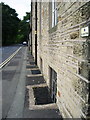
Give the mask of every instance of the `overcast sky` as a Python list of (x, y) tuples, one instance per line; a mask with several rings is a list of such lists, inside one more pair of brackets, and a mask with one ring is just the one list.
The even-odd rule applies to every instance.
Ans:
[(17, 13), (19, 18), (22, 19), (23, 19), (23, 16), (27, 15), (24, 13), (29, 12), (30, 12), (31, 6), (30, 7), (31, 3), (31, 0), (0, 0), (0, 2), (3, 2), (8, 5), (12, 8), (16, 10)]

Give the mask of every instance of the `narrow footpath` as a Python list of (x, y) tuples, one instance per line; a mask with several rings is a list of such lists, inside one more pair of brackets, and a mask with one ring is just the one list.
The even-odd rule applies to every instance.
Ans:
[(56, 103), (52, 103), (52, 101), (50, 97), (50, 95), (48, 91), (48, 88), (46, 82), (43, 77), (43, 76), (40, 71), (38, 67), (35, 65), (33, 56), (29, 54), (31, 53), (29, 51), (27, 54), (27, 58), (26, 73), (27, 71), (25, 86), (26, 93), (25, 94), (25, 100), (24, 109), (23, 113), (24, 111), (24, 116), (22, 117), (27, 118), (61, 118), (61, 116), (57, 106)]

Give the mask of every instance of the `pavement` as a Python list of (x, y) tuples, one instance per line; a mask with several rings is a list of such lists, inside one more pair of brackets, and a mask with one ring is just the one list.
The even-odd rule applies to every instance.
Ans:
[(43, 118), (41, 119), (46, 118), (55, 118), (60, 119), (62, 118), (59, 110), (56, 103), (53, 103), (50, 97), (49, 90), (48, 92), (48, 87), (45, 80), (44, 79), (44, 78), (39, 69), (38, 66), (35, 65), (33, 56), (29, 54), (31, 53), (28, 50), (27, 57), (27, 62), (26, 69), (27, 73), (26, 78), (25, 87), (26, 91), (25, 96), (24, 114), (23, 118)]
[(9, 118), (13, 119), (14, 118), (28, 118), (28, 120), (32, 118), (41, 118), (41, 120), (44, 118), (51, 118), (60, 119), (62, 118), (59, 110), (57, 104), (52, 102), (49, 91), (48, 92), (48, 87), (44, 78), (38, 67), (38, 66), (35, 65), (33, 56), (29, 53), (31, 52), (26, 50), (28, 49), (25, 47), (23, 47), (13, 58), (3, 69), (2, 72), (2, 89), (3, 87), (2, 98), (3, 101), (2, 106), (2, 114), (3, 118), (8, 119)]

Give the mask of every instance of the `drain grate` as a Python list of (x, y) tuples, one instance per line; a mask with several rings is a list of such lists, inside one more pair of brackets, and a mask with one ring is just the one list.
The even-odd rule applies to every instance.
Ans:
[(41, 74), (40, 70), (31, 70), (32, 74)]
[(30, 62), (31, 65), (35, 65), (35, 62)]
[(26, 68), (28, 69), (35, 68), (39, 68), (35, 65), (27, 65)]
[(35, 100), (35, 105), (41, 105), (53, 103), (48, 90), (48, 87), (37, 87), (33, 88)]

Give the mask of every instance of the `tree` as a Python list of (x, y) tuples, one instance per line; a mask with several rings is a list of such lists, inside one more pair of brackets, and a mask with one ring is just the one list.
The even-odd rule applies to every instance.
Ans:
[(30, 30), (30, 23), (29, 25), (30, 19), (30, 13), (28, 12), (26, 12), (26, 16), (24, 16), (22, 22), (21, 20), (19, 24), (18, 35), (18, 39), (20, 42), (27, 41), (28, 41), (29, 37), (28, 39)]
[(18, 15), (15, 10), (15, 9), (10, 8), (9, 6), (4, 4), (5, 3), (0, 3), (1, 6), (2, 4), (2, 45), (9, 45), (13, 44), (22, 43), (23, 41), (27, 41), (29, 39), (28, 36), (29, 38), (30, 26), (29, 24), (30, 20), (30, 13), (28, 12), (26, 12), (26, 16), (23, 17), (23, 20), (21, 20), (17, 17)]
[(0, 3), (1, 4), (2, 4), (2, 45), (10, 45), (15, 43), (16, 41), (16, 37), (18, 32), (18, 28), (20, 21), (21, 20), (17, 17), (18, 15), (15, 10), (15, 9), (10, 8), (9, 6), (4, 4), (4, 3)]

